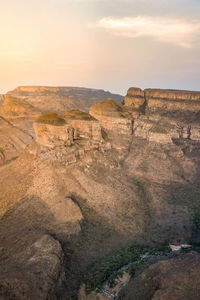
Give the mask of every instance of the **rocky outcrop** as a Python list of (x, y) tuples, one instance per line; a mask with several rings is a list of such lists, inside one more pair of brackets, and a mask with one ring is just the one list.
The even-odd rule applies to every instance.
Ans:
[(134, 108), (138, 109), (139, 108), (143, 107), (145, 104), (145, 100), (144, 91), (143, 91), (139, 88), (137, 88), (133, 87), (129, 89), (126, 96), (124, 100), (125, 105)]
[(123, 107), (114, 102), (112, 99), (107, 99), (107, 100), (101, 103), (93, 105), (90, 110), (90, 114), (98, 120), (99, 120), (104, 128), (108, 130), (114, 130), (118, 131), (122, 134), (132, 134), (132, 121), (127, 114), (123, 111)]
[(55, 113), (51, 113), (40, 116), (36, 119), (34, 123), (34, 128), (36, 135), (36, 142), (41, 145), (46, 147), (53, 148), (60, 146), (63, 147), (72, 145), (74, 140), (74, 132), (73, 127), (69, 124), (66, 123), (65, 120), (60, 117)]
[(70, 110), (72, 111), (67, 111), (61, 114), (61, 116), (65, 119), (67, 123), (71, 124), (74, 129), (74, 139), (78, 139), (83, 138), (89, 139), (93, 141), (101, 142), (102, 138), (102, 128), (100, 122), (94, 118), (89, 114), (78, 110)]
[(146, 89), (143, 91), (137, 88), (130, 88), (125, 99), (125, 105), (134, 108), (141, 109), (143, 108), (150, 113), (155, 112), (161, 113), (162, 111), (173, 112), (171, 111), (192, 112), (196, 112), (200, 110), (200, 92), (183, 91), (177, 90), (152, 89)]

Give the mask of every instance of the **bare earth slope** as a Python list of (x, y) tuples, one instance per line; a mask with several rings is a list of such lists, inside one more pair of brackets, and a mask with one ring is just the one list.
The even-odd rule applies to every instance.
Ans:
[[(25, 299), (77, 299), (77, 290), (81, 282), (86, 280), (85, 275), (90, 266), (90, 262), (123, 245), (130, 241), (137, 240), (153, 244), (199, 241), (199, 223), (200, 210), (199, 206), (200, 144), (198, 111), (181, 109), (181, 102), (174, 106), (174, 110), (169, 112), (165, 106), (160, 109), (148, 109), (148, 99), (144, 98), (141, 103), (137, 101), (137, 106), (130, 104), (125, 101), (125, 105), (119, 105), (109, 99), (100, 105), (94, 105), (90, 111), (91, 115), (82, 114), (77, 110), (60, 114), (46, 114), (33, 122), (37, 138), (19, 158), (7, 165), (0, 167), (0, 198), (1, 232), (0, 236), (3, 258), (0, 263), (0, 267), (3, 271), (0, 275), (0, 295), (6, 299), (6, 295), (15, 295), (16, 299), (23, 299), (21, 289)], [(196, 108), (200, 107), (200, 99), (183, 101), (193, 101)], [(49, 251), (43, 249), (46, 240), (50, 244)], [(131, 98), (138, 98), (138, 88), (135, 96), (132, 88)], [(39, 281), (44, 282), (44, 289), (40, 286)], [(34, 289), (34, 295), (30, 294), (29, 289)], [(51, 265), (55, 266), (55, 272), (51, 270)], [(45, 270), (50, 275), (44, 276)], [(38, 257), (42, 257), (40, 263)]]
[(32, 137), (22, 130), (12, 125), (9, 121), (4, 118), (0, 116), (0, 166), (5, 163), (17, 157), (22, 153), (23, 153), (27, 145), (28, 144), (32, 142)]

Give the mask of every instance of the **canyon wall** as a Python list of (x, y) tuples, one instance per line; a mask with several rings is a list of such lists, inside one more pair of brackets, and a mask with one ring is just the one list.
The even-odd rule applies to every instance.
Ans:
[(134, 108), (141, 108), (145, 106), (146, 111), (155, 112), (156, 110), (159, 114), (162, 110), (167, 111), (177, 111), (175, 110), (186, 112), (195, 112), (200, 110), (200, 92), (183, 91), (177, 90), (152, 89), (146, 89), (143, 91), (138, 88), (130, 88), (125, 99), (125, 105), (130, 106)]

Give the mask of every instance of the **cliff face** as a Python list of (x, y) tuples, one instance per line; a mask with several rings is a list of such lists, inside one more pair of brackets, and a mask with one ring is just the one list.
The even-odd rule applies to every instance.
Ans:
[(103, 102), (98, 104), (94, 104), (90, 109), (90, 114), (101, 122), (102, 125), (106, 130), (117, 131), (122, 134), (126, 134), (128, 135), (132, 134), (132, 121), (123, 109), (123, 106), (116, 103), (111, 99), (107, 99), (107, 100)]
[(150, 89), (146, 89), (143, 91), (137, 88), (130, 88), (125, 99), (125, 106), (131, 106), (134, 108), (142, 108), (144, 105), (145, 111), (162, 113), (162, 111), (173, 112), (173, 111), (190, 112), (196, 112), (200, 110), (200, 92), (183, 91), (175, 90)]
[(134, 131), (136, 136), (146, 139), (150, 141), (159, 142), (163, 144), (173, 144), (174, 141), (178, 139), (187, 139), (195, 141), (199, 141), (199, 128), (200, 106), (200, 92), (196, 92), (171, 90), (147, 89), (143, 91), (137, 88), (130, 88), (125, 99), (125, 106), (132, 110), (139, 109), (142, 114), (137, 116), (134, 121)]

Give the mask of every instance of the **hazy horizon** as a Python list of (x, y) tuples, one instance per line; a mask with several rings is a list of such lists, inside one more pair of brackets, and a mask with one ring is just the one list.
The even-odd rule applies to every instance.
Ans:
[(196, 0), (187, 1), (183, 0), (114, 0), (46, 0), (42, 1), (8, 0), (0, 5), (1, 12), (0, 25), (0, 93), (4, 93), (21, 85), (72, 86), (94, 88), (107, 90), (124, 95), (130, 86), (136, 86), (142, 88), (163, 88), (193, 90), (200, 90), (199, 82), (200, 74), (200, 23), (199, 19), (200, 9), (200, 3)]

